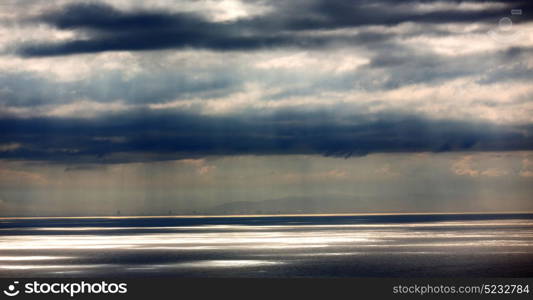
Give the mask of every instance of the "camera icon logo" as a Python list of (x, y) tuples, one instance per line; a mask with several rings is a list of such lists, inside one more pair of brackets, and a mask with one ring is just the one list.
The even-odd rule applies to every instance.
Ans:
[(518, 17), (522, 15), (522, 9), (512, 9), (510, 17), (504, 17), (499, 20), (497, 28), (489, 31), (489, 36), (494, 40), (501, 43), (511, 43), (524, 37), (523, 33), (513, 28), (513, 24), (512, 17)]
[(10, 284), (7, 289), (3, 291), (5, 295), (9, 296), (10, 297), (17, 296), (20, 292), (17, 288), (16, 290), (16, 285), (20, 284), (19, 283), (19, 281), (14, 281), (13, 284)]

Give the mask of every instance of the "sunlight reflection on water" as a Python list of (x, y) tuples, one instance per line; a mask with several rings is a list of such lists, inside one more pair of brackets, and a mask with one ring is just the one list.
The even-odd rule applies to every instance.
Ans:
[[(195, 276), (195, 270), (203, 269), (205, 276), (225, 276), (215, 271), (222, 268), (235, 270), (230, 276), (286, 276), (291, 274), (309, 276), (314, 274), (332, 276), (364, 275), (383, 268), (383, 272), (394, 272), (394, 268), (413, 270), (418, 266), (427, 264), (427, 257), (433, 257), (434, 263), (449, 263), (448, 267), (460, 268), (463, 262), (442, 259), (451, 255), (459, 257), (477, 255), (488, 266), (499, 258), (533, 265), (533, 220), (518, 220), (492, 220), (362, 224), (319, 224), (225, 225), (100, 227), (96, 226), (68, 227), (33, 226), (6, 228), (1, 228), (6, 235), (0, 236), (0, 269), (4, 270), (2, 276), (44, 276), (52, 274), (62, 274), (66, 276), (99, 276), (107, 274), (157, 274), (163, 272), (180, 276)], [(331, 273), (330, 269), (343, 274)]]

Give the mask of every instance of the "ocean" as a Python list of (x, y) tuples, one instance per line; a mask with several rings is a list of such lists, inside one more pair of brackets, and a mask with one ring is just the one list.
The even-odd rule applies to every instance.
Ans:
[(0, 277), (12, 278), (39, 277), (190, 277), (267, 278), (330, 277), (533, 277), (533, 214), (393, 214), (387, 215), (286, 216), (173, 217), (105, 217), (81, 218), (0, 218)]

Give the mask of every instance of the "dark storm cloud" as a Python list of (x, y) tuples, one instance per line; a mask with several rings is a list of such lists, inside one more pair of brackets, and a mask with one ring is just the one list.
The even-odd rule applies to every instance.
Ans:
[(0, 158), (66, 162), (111, 163), (130, 161), (147, 161), (223, 155), (314, 154), (333, 156), (348, 156), (380, 152), (459, 151), (488, 151), (533, 150), (532, 127), (509, 126), (481, 123), (431, 120), (418, 117), (395, 114), (383, 114), (371, 117), (363, 116), (340, 116), (329, 112), (308, 112), (282, 111), (269, 115), (254, 114), (227, 116), (203, 116), (172, 112), (137, 111), (103, 116), (94, 119), (6, 118), (0, 120), (0, 127), (3, 133), (0, 139), (0, 143), (17, 143), (23, 146), (12, 151), (0, 153)]
[[(315, 29), (331, 29), (371, 25), (380, 25), (391, 26), (406, 22), (414, 22), (430, 24), (453, 23), (490, 22), (496, 22), (499, 18), (510, 15), (509, 8), (528, 10), (533, 7), (530, 2), (522, 0), (496, 1), (444, 1), (432, 0), (420, 1), (406, 0), (402, 1), (386, 0), (375, 1), (365, 0), (318, 0), (312, 2), (307, 14), (298, 14), (291, 18), (288, 27), (292, 29), (302, 30)], [(415, 4), (429, 4), (438, 2), (443, 3), (447, 2), (455, 4), (466, 3), (501, 3), (507, 6), (503, 8), (488, 8), (480, 10), (451, 10), (443, 7), (432, 11), (421, 12), (414, 9)], [(526, 21), (531, 20), (531, 16), (525, 16), (519, 20)]]
[(217, 96), (226, 95), (236, 90), (242, 85), (238, 72), (231, 73), (226, 70), (212, 68), (209, 72), (203, 71), (196, 71), (202, 78), (196, 79), (186, 71), (180, 72), (175, 72), (160, 70), (156, 72), (146, 72), (133, 75), (128, 77), (124, 72), (115, 71), (103, 72), (94, 75), (86, 79), (63, 82), (40, 76), (27, 72), (16, 72), (12, 73), (6, 72), (0, 74), (0, 85), (5, 88), (0, 90), (0, 104), (15, 107), (26, 107), (63, 104), (82, 99), (89, 99), (93, 101), (104, 103), (119, 100), (125, 100), (132, 104), (158, 103), (165, 102), (179, 98), (193, 96)]
[(82, 53), (90, 53), (106, 51), (129, 50), (133, 51), (175, 48), (203, 48), (221, 50), (243, 50), (279, 46), (304, 46), (315, 47), (325, 45), (329, 40), (322, 38), (300, 38), (296, 40), (289, 35), (257, 33), (257, 28), (247, 28), (225, 23), (218, 23), (210, 22), (197, 15), (191, 14), (170, 14), (162, 12), (136, 12), (128, 13), (119, 11), (105, 4), (75, 4), (66, 7), (60, 11), (44, 15), (36, 19), (62, 29), (86, 29), (91, 37), (85, 40), (77, 40), (60, 43), (26, 45), (19, 50), (23, 56), (49, 56)]
[(478, 76), (475, 82), (482, 85), (509, 81), (516, 82), (529, 82), (533, 77), (533, 70), (527, 66), (526, 62), (532, 50), (532, 47), (516, 47), (498, 51), (487, 51), (483, 53), (468, 54), (453, 56), (440, 56), (432, 52), (396, 46), (392, 52), (387, 49), (377, 49), (369, 64), (359, 70), (368, 80), (374, 77), (371, 72), (380, 70), (384, 71), (380, 84), (368, 89), (379, 90), (388, 90), (411, 84), (423, 83), (436, 85), (453, 79), (470, 76)]
[[(450, 10), (442, 9), (429, 12), (418, 12), (412, 7), (421, 1), (376, 1), (316, 0), (314, 1), (291, 1), (287, 3), (271, 3), (274, 7), (274, 11), (266, 15), (230, 22), (212, 22), (198, 15), (189, 13), (170, 13), (158, 11), (121, 11), (107, 5), (91, 3), (69, 5), (58, 11), (46, 13), (31, 20), (49, 24), (59, 29), (83, 31), (87, 38), (54, 43), (32, 43), (23, 45), (18, 48), (18, 53), (23, 56), (53, 56), (123, 50), (132, 51), (152, 50), (176, 48), (200, 48), (220, 51), (235, 50), (250, 50), (279, 47), (293, 47), (310, 48), (323, 47), (336, 43), (362, 44), (380, 41), (391, 36), (378, 33), (364, 33), (356, 35), (308, 36), (301, 34), (301, 30), (324, 30), (372, 25), (381, 25), (390, 26), (409, 21), (429, 24), (479, 22), (490, 22), (497, 24), (498, 19), (509, 15), (510, 8), (533, 9), (533, 5), (525, 1), (493, 1), (508, 4), (502, 8), (490, 8), (472, 11)], [(518, 21), (530, 21), (530, 15), (523, 15)], [(437, 1), (422, 1), (428, 3)]]

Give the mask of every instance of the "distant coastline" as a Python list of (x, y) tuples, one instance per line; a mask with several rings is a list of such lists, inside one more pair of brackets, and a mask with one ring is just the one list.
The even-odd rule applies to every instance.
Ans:
[(344, 216), (348, 217), (353, 216), (392, 216), (399, 215), (412, 216), (449, 215), (533, 215), (533, 211), (507, 211), (503, 212), (394, 212), (372, 213), (341, 213), (335, 214), (331, 213), (319, 214), (246, 214), (210, 215), (206, 214), (198, 215), (142, 215), (120, 216), (103, 215), (101, 216), (96, 215), (92, 216), (16, 216), (0, 217), (0, 220), (9, 219), (129, 219), (152, 218), (234, 218), (247, 218), (290, 217), (327, 217)]

